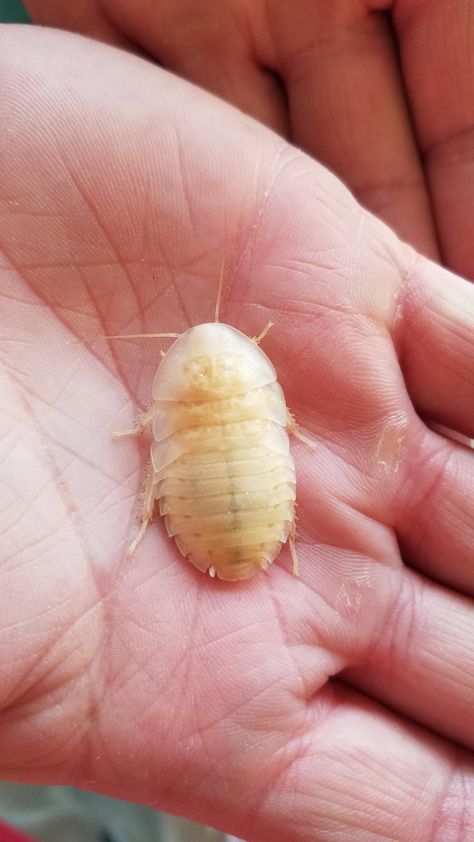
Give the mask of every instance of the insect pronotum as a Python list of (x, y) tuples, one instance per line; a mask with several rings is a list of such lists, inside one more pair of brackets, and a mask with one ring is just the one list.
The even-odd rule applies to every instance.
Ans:
[(174, 538), (179, 550), (199, 570), (229, 581), (246, 579), (269, 567), (287, 541), (290, 547), (294, 575), (298, 575), (295, 541), (295, 512), (296, 482), (295, 467), (289, 446), (289, 432), (314, 447), (299, 430), (288, 410), (274, 367), (258, 345), (272, 326), (271, 321), (258, 337), (251, 338), (219, 320), (223, 273), (222, 263), (214, 322), (200, 324), (180, 334), (137, 334), (121, 338), (168, 337), (176, 339), (163, 358), (154, 378), (151, 410), (137, 418), (134, 429), (113, 434), (115, 438), (139, 433), (152, 426), (151, 462), (139, 530), (127, 553), (133, 553), (152, 519), (156, 500), (170, 537)]

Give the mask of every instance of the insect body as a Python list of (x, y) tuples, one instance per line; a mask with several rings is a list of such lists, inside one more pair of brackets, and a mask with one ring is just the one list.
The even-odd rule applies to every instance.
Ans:
[(277, 382), (275, 370), (257, 344), (235, 329), (220, 323), (209, 323), (192, 328), (179, 337), (163, 360), (154, 380), (152, 470), (150, 495), (159, 499), (160, 513), (164, 516), (168, 534), (175, 538), (178, 548), (198, 568), (227, 580), (246, 579), (273, 561), (293, 529), (296, 479), (287, 432), (288, 414), (282, 390)]
[(230, 326), (217, 322), (193, 327), (178, 337), (162, 360), (153, 384), (153, 407), (138, 423), (138, 430), (152, 423), (154, 441), (151, 450), (151, 464), (140, 531), (130, 549), (134, 550), (152, 517), (156, 499), (170, 536), (174, 537), (179, 550), (199, 569), (225, 580), (244, 580), (271, 563), (289, 537), (296, 573), (296, 558), (293, 547), (296, 484), (294, 463), (289, 448), (288, 430), (293, 423), (272, 365), (257, 343)]

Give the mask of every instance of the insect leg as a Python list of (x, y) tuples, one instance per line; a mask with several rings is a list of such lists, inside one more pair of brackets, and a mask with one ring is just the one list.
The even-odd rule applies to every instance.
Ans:
[(290, 552), (292, 560), (293, 566), (293, 576), (299, 577), (298, 561), (297, 557), (296, 544), (296, 530), (295, 521), (293, 521), (292, 528), (289, 537), (289, 542)]
[(265, 327), (261, 332), (260, 334), (254, 337), (252, 337), (252, 341), (259, 345), (262, 340), (263, 340), (270, 330), (274, 325), (274, 323), (270, 321), (269, 321)]
[(153, 421), (153, 408), (148, 411), (148, 412), (140, 414), (135, 421), (132, 429), (121, 431), (117, 431), (111, 434), (114, 440), (124, 437), (138, 435), (142, 433)]
[(145, 494), (145, 498), (142, 511), (139, 518), (141, 523), (140, 528), (135, 538), (127, 550), (127, 555), (132, 555), (145, 534), (147, 528), (152, 519), (155, 501), (156, 485), (156, 475), (151, 465), (149, 465), (147, 485)]
[(310, 439), (302, 433), (301, 429), (295, 419), (292, 413), (288, 409), (288, 414), (287, 427), (288, 433), (292, 435), (296, 438), (301, 441), (312, 450), (316, 450), (317, 448), (316, 444)]

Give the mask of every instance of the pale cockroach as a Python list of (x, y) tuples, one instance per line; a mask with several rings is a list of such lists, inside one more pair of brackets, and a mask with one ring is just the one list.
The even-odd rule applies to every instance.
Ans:
[(200, 324), (180, 334), (149, 334), (110, 338), (170, 337), (176, 340), (163, 356), (153, 382), (151, 410), (137, 418), (134, 429), (114, 434), (114, 438), (140, 433), (151, 426), (153, 433), (151, 459), (139, 532), (127, 551), (133, 553), (152, 519), (156, 501), (170, 537), (174, 538), (180, 552), (199, 570), (229, 581), (242, 580), (268, 568), (285, 543), (289, 541), (294, 573), (298, 575), (295, 541), (295, 512), (296, 484), (295, 465), (289, 447), (289, 432), (314, 447), (298, 429), (289, 411), (273, 365), (258, 345), (272, 326), (268, 324), (259, 336), (251, 338), (219, 320), (223, 272), (222, 266), (214, 322)]

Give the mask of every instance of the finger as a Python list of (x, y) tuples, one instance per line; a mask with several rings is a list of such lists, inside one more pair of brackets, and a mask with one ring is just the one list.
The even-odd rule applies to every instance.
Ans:
[[(294, 731), (261, 766), (258, 789), (251, 791), (245, 764), (253, 765), (246, 742), (234, 727), (228, 728), (227, 777), (243, 781), (234, 793), (234, 813), (221, 816), (229, 829), (252, 842), (316, 842), (368, 840), (440, 840), (469, 839), (474, 829), (474, 765), (468, 752), (456, 749), (403, 719), (392, 715), (347, 687), (336, 683), (328, 686), (311, 702), (301, 706), (300, 717), (294, 721)], [(200, 797), (200, 820), (215, 822), (223, 809), (222, 800), (212, 799), (204, 784), (210, 773), (202, 775), (203, 783), (192, 795)], [(176, 800), (171, 808), (180, 813)]]
[[(289, 126), (284, 92), (275, 75), (258, 66), (250, 57), (245, 50), (237, 45), (227, 50), (225, 55), (214, 57), (219, 51), (216, 42), (203, 50), (202, 58), (198, 57), (202, 47), (192, 48), (187, 54), (170, 49), (156, 53), (166, 67), (229, 102), (283, 136), (288, 136)], [(218, 64), (221, 71), (217, 74), (215, 60)]]
[(83, 0), (79, 3), (69, 3), (65, 4), (59, 0), (25, 0), (24, 5), (28, 10), (34, 22), (46, 26), (56, 27), (77, 32), (114, 45), (133, 49), (133, 45), (111, 22), (104, 14), (98, 6), (96, 0)]
[(474, 239), (472, 235), (472, 220), (474, 212), (474, 89), (472, 69), (472, 53), (474, 46), (474, 5), (471, 0), (456, 0), (450, 4), (439, 0), (428, 3), (417, 0), (398, 0), (394, 5), (394, 23), (399, 43), (404, 78), (420, 148), (426, 165), (442, 254), (445, 261), (452, 269), (470, 278), (474, 278)]
[(329, 3), (315, 4), (310, 0), (295, 5), (290, 17), (286, 5), (276, 4), (272, 23), (278, 67), (286, 86), (289, 103), (291, 133), (296, 142), (338, 174), (350, 187), (360, 201), (390, 224), (400, 236), (428, 255), (436, 257), (438, 253), (429, 200), (405, 102), (392, 36), (384, 16), (368, 12), (361, 3), (333, 4)]
[[(138, 6), (125, 0), (117, 0), (110, 11), (117, 26), (136, 42), (142, 45), (168, 69), (201, 86), (231, 103), (281, 134), (286, 135), (288, 131), (286, 100), (281, 86), (275, 76), (253, 58), (246, 27), (242, 26), (238, 15), (234, 16), (228, 3), (217, 4), (212, 0), (202, 0), (198, 9), (191, 3), (170, 4), (143, 0)], [(261, 13), (255, 8), (255, 18)]]
[(394, 524), (403, 556), (407, 561), (432, 578), (457, 589), (463, 593), (474, 595), (474, 453), (467, 447), (450, 442), (430, 431), (425, 431), (416, 438), (403, 476), (399, 476), (399, 481)]
[[(376, 568), (383, 567), (385, 579), (377, 582), (377, 594), (386, 593), (385, 606), (394, 604), (393, 591), (400, 593), (399, 583), (390, 584), (389, 571), (401, 569), (400, 547), (406, 561), (429, 576), (456, 588), (464, 594), (474, 594), (474, 454), (468, 449), (447, 441), (428, 430), (415, 415), (399, 413), (391, 430), (389, 416), (386, 426), (375, 432), (375, 447), (368, 437), (364, 450), (364, 462), (358, 455), (358, 440), (353, 436), (352, 447), (340, 439), (326, 441), (327, 454), (320, 440), (317, 449), (308, 456), (303, 452), (303, 466), (298, 459), (298, 532), (305, 580), (320, 594), (325, 594), (320, 567), (325, 565), (333, 577), (341, 574), (335, 547), (351, 547), (354, 554), (351, 579), (344, 585), (344, 598), (356, 605), (360, 601), (364, 586), (365, 575), (355, 558), (371, 558)], [(312, 557), (306, 558), (305, 545), (313, 547)], [(373, 618), (374, 606), (365, 605)], [(315, 558), (318, 570), (311, 574)], [(380, 627), (386, 620), (379, 617)], [(333, 589), (342, 586), (333, 582)]]
[(392, 327), (407, 388), (418, 412), (467, 436), (474, 437), (474, 286), (422, 257), (404, 270), (405, 279)]
[[(348, 841), (395, 839), (400, 841), (456, 838), (457, 828), (466, 828), (466, 840), (474, 826), (472, 794), (474, 786), (474, 769), (468, 753), (459, 752), (401, 719), (391, 716), (378, 706), (336, 684), (321, 693), (307, 712), (307, 727), (290, 740), (280, 764), (286, 763), (285, 770), (276, 777), (244, 838), (256, 840), (278, 840), (295, 839)], [(265, 835), (265, 820), (275, 832)]]
[(471, 600), (448, 591), (413, 572), (407, 570), (403, 577), (398, 599), (380, 629), (380, 636), (367, 651), (367, 657), (362, 664), (345, 671), (345, 679), (397, 711), (442, 734), (467, 746), (474, 747), (474, 720), (472, 714), (474, 707), (474, 606)]

